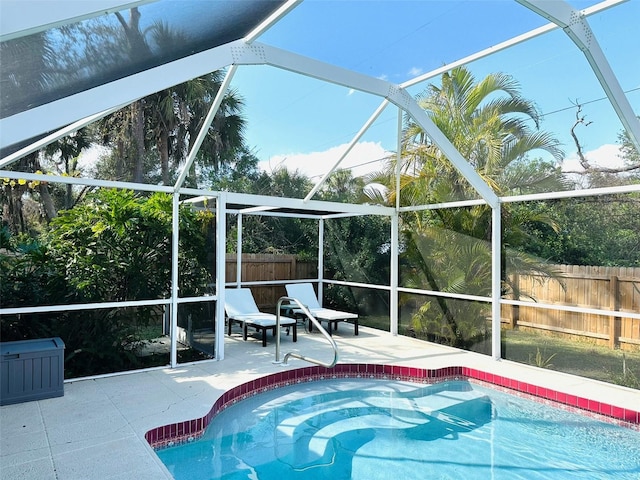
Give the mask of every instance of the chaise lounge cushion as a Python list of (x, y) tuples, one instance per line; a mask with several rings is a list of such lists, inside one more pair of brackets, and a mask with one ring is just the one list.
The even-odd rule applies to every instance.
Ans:
[[(266, 346), (266, 331), (270, 328), (275, 336), (276, 332), (276, 315), (268, 313), (260, 312), (256, 304), (250, 289), (246, 288), (231, 288), (225, 290), (225, 311), (229, 321), (228, 326), (228, 334), (231, 335), (231, 326), (233, 322), (240, 323), (243, 328), (243, 339), (247, 340), (247, 331), (248, 327), (254, 328), (262, 333), (262, 340), (263, 346)], [(293, 341), (297, 342), (297, 331), (296, 327), (297, 323), (295, 319), (281, 316), (280, 319), (280, 325), (288, 328), (293, 328)]]
[[(358, 315), (354, 313), (345, 312), (321, 307), (316, 296), (312, 283), (299, 283), (297, 284), (287, 284), (285, 288), (289, 297), (295, 298), (308, 308), (312, 315), (318, 320), (327, 322), (329, 327), (329, 333), (331, 334), (333, 329), (337, 330), (338, 322), (351, 320), (354, 325), (354, 334), (358, 336)], [(294, 309), (293, 312), (297, 315), (302, 315), (303, 311), (299, 309)]]

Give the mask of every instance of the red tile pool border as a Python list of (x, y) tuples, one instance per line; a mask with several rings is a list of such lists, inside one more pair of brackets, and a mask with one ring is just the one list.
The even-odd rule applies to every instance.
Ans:
[(327, 379), (364, 378), (388, 379), (421, 383), (434, 383), (452, 380), (473, 380), (494, 386), (542, 401), (548, 401), (584, 413), (590, 413), (606, 421), (640, 431), (640, 412), (622, 408), (576, 396), (505, 377), (466, 367), (456, 366), (437, 369), (425, 369), (401, 366), (370, 364), (339, 364), (332, 368), (314, 366), (284, 371), (258, 378), (232, 388), (219, 397), (207, 415), (201, 418), (175, 423), (152, 429), (145, 434), (145, 438), (152, 447), (156, 449), (192, 441), (200, 437), (213, 418), (221, 411), (241, 400), (253, 395), (293, 384)]

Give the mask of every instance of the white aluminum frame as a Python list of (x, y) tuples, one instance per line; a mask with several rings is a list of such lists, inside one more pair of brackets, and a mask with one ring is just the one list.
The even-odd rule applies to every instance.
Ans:
[(584, 14), (574, 9), (566, 2), (559, 0), (515, 0), (521, 4), (548, 19), (561, 28), (584, 54), (590, 66), (601, 85), (618, 116), (629, 135), (636, 149), (640, 152), (640, 122), (632, 108), (593, 32)]
[[(217, 258), (225, 258), (226, 213), (238, 213), (239, 226), (244, 214), (278, 215), (267, 210), (283, 207), (307, 211), (326, 211), (332, 214), (319, 216), (312, 214), (280, 214), (286, 216), (319, 219), (319, 238), (324, 236), (324, 219), (345, 215), (388, 215), (391, 219), (391, 278), (389, 287), (341, 282), (332, 283), (389, 290), (391, 294), (391, 332), (397, 334), (398, 292), (434, 295), (492, 303), (492, 356), (500, 359), (500, 305), (504, 304), (563, 309), (559, 307), (500, 299), (500, 220), (501, 204), (522, 201), (639, 192), (640, 185), (506, 197), (499, 198), (426, 115), (406, 89), (451, 69), (525, 41), (557, 28), (562, 28), (585, 56), (636, 147), (640, 151), (640, 124), (606, 59), (587, 22), (586, 17), (616, 6), (625, 0), (608, 0), (578, 12), (563, 1), (516, 0), (525, 7), (552, 21), (548, 24), (398, 85), (256, 42), (257, 38), (299, 4), (301, 0), (290, 0), (242, 40), (235, 41), (11, 116), (0, 120), (0, 145), (9, 146), (56, 129), (60, 130), (0, 161), (0, 168), (142, 97), (219, 69), (230, 68), (200, 133), (196, 147), (192, 150), (176, 185), (170, 187), (1, 171), (2, 177), (101, 187), (113, 187), (173, 194), (172, 298), (149, 301), (2, 309), (0, 314), (122, 307), (144, 305), (170, 305), (172, 312), (172, 333), (171, 366), (177, 366), (176, 339), (177, 305), (189, 301), (217, 301), (217, 332), (224, 332), (224, 309), (225, 261), (217, 261), (216, 295), (192, 299), (180, 298), (177, 290), (178, 204), (179, 195), (199, 195), (216, 198), (217, 234)], [(390, 102), (398, 107), (398, 144), (399, 148), (403, 111), (413, 117), (480, 195), (479, 199), (433, 205), (401, 206), (397, 196), (395, 207), (340, 204), (311, 200), (324, 182), (340, 164), (346, 154), (342, 155), (304, 200), (181, 188), (191, 163), (236, 69), (251, 65), (268, 65), (382, 97), (381, 104), (350, 143), (347, 154)], [(403, 212), (474, 205), (487, 204), (492, 208), (492, 298), (402, 288), (398, 286), (399, 214)], [(0, 40), (4, 41), (72, 22), (154, 1), (94, 0), (90, 2), (58, 2), (55, 9), (41, 8), (24, 15), (21, 1), (5, 1), (0, 19)], [(638, 314), (566, 307), (570, 310), (614, 316), (640, 318)], [(216, 359), (224, 358), (224, 335), (216, 335)], [(323, 279), (322, 244), (320, 240), (318, 275), (319, 286), (330, 281)], [(227, 205), (236, 203), (250, 206), (240, 211), (227, 210)], [(398, 187), (400, 166), (398, 161), (396, 181)]]

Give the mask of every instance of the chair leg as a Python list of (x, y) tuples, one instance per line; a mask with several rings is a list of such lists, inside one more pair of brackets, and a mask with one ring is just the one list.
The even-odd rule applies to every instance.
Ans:
[(248, 333), (247, 329), (248, 329), (247, 323), (245, 322), (243, 322), (243, 340), (246, 341), (247, 339)]
[(267, 343), (267, 328), (262, 328), (262, 346), (265, 347), (266, 347)]
[(293, 329), (293, 342), (297, 342), (297, 322), (292, 325)]
[(354, 322), (354, 334), (357, 336), (359, 334), (358, 329), (358, 319), (355, 319)]

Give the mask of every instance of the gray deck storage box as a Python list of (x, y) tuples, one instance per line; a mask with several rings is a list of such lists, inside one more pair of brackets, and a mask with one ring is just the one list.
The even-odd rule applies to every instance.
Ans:
[(58, 337), (53, 338), (28, 340), (0, 343), (0, 356), (1, 360), (0, 369), (0, 405), (5, 405), (48, 398), (63, 396), (64, 392), (64, 342)]

